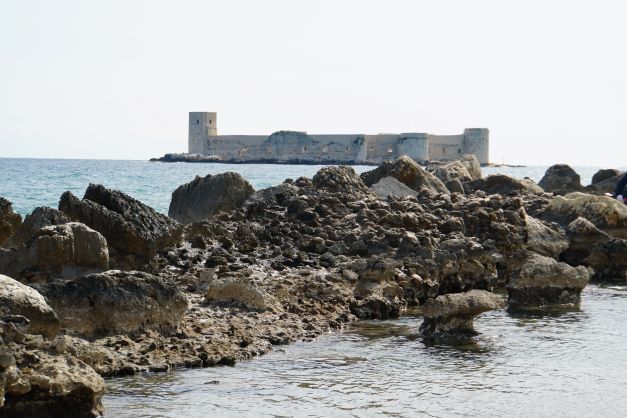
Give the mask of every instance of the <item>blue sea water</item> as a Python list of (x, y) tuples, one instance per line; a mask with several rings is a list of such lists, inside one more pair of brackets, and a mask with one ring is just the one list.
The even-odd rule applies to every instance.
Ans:
[[(57, 207), (59, 198), (63, 192), (69, 190), (79, 197), (83, 196), (85, 190), (89, 183), (98, 183), (124, 192), (147, 204), (162, 213), (167, 213), (172, 193), (177, 187), (192, 180), (197, 175), (203, 176), (229, 171), (237, 172), (249, 181), (255, 189), (266, 188), (283, 182), (287, 178), (312, 177), (323, 165), (292, 165), (191, 163), (167, 163), (131, 160), (30, 159), (18, 159), (0, 158), (0, 195), (13, 203), (13, 209), (24, 216), (39, 206)], [(548, 167), (544, 166), (530, 166), (528, 167), (495, 167), (483, 168), (484, 175), (495, 173), (503, 173), (517, 178), (528, 177), (538, 182)], [(582, 184), (589, 184), (591, 177), (600, 167), (573, 167), (582, 176)], [(372, 169), (372, 166), (352, 166), (359, 173)]]

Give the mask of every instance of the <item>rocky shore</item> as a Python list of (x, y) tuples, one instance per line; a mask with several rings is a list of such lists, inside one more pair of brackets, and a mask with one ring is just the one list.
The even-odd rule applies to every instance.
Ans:
[(603, 169), (586, 188), (568, 165), (552, 166), (539, 184), (498, 174), (483, 178), (478, 161), (472, 157), (445, 164), (421, 166), (405, 156), (358, 175), (348, 166), (322, 168), (313, 178), (288, 179), (280, 185), (256, 191), (239, 174), (227, 173), (193, 179), (173, 192), (168, 217), (121, 192), (91, 183), (81, 199), (68, 191), (61, 196), (58, 208), (37, 208), (22, 221), (4, 198), (0, 200), (0, 417), (98, 416), (104, 413), (100, 400), (105, 390), (104, 377), (184, 367), (205, 367), (248, 359), (271, 350), (273, 346), (311, 339), (357, 319), (384, 319), (400, 316), (408, 306), (422, 306), (425, 320), (420, 329), (426, 339), (474, 334), (473, 317), (489, 309), (524, 309), (552, 305), (579, 306), (582, 289), (591, 281), (627, 282), (627, 206), (602, 195), (619, 172)]

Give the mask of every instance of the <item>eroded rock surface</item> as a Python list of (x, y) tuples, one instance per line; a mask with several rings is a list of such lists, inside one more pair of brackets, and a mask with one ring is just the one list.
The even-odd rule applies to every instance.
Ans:
[(548, 168), (543, 177), (537, 185), (547, 192), (551, 192), (562, 195), (573, 192), (582, 192), (586, 190), (581, 184), (580, 176), (569, 166), (565, 164), (557, 164)]
[(472, 335), (476, 333), (474, 326), (474, 318), (481, 313), (491, 310), (499, 309), (504, 307), (505, 303), (502, 297), (484, 290), (472, 290), (467, 292), (447, 294), (428, 299), (422, 308), (422, 312), (424, 320), (420, 327), (420, 331), (423, 335), (428, 336), (461, 335)]
[(383, 199), (385, 199), (389, 196), (399, 197), (400, 198), (408, 196), (412, 196), (416, 195), (416, 191), (410, 188), (393, 177), (384, 177), (370, 187), (370, 190), (378, 196)]
[(32, 213), (26, 216), (23, 222), (18, 229), (12, 243), (14, 245), (24, 244), (29, 240), (42, 228), (47, 226), (64, 224), (71, 222), (71, 219), (63, 213), (55, 209), (43, 206), (35, 208)]
[(219, 212), (231, 211), (241, 206), (254, 192), (253, 187), (239, 174), (232, 172), (228, 172), (204, 177), (197, 176), (192, 182), (179, 186), (173, 193), (168, 213), (171, 218), (183, 223), (198, 222), (209, 218)]
[(1, 197), (0, 198), (0, 247), (5, 246), (7, 243), (13, 236), (19, 227), (22, 221), (21, 216), (13, 211), (11, 202)]
[(442, 193), (449, 194), (448, 190), (441, 180), (421, 167), (413, 160), (405, 155), (396, 160), (385, 162), (375, 169), (361, 174), (361, 178), (365, 184), (369, 187), (378, 182), (385, 177), (393, 177), (410, 188), (417, 191), (425, 189), (434, 193)]

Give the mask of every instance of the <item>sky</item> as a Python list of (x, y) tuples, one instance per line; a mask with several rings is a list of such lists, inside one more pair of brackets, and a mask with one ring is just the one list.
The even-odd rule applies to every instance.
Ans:
[(280, 130), (297, 130), (312, 133), (362, 133), (427, 132), (435, 134), (457, 134), (470, 127), (489, 127), (491, 162), (536, 165), (560, 163), (614, 167), (627, 164), (627, 0), (523, 0), (346, 0), (102, 1), (0, 1), (0, 157), (144, 159), (187, 150), (188, 111), (217, 111), (219, 134), (268, 134)]

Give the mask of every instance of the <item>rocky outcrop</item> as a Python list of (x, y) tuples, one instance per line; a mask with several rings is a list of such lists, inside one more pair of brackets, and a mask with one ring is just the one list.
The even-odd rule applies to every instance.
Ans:
[(543, 177), (537, 185), (547, 192), (552, 192), (556, 194), (562, 195), (573, 192), (582, 192), (586, 190), (581, 184), (579, 175), (569, 166), (565, 164), (557, 164), (548, 168)]
[(585, 266), (573, 267), (565, 263), (556, 261), (552, 258), (529, 252), (520, 257), (521, 261), (512, 270), (507, 286), (509, 306), (513, 308), (538, 307), (552, 305), (568, 305), (579, 306), (581, 292), (589, 282), (590, 272)]
[(59, 225), (71, 222), (71, 219), (63, 213), (55, 209), (43, 206), (35, 208), (32, 213), (26, 216), (23, 222), (17, 231), (13, 240), (13, 245), (24, 244), (34, 236), (38, 231), (44, 227), (54, 225)]
[(557, 259), (565, 250), (569, 248), (569, 243), (566, 237), (565, 231), (555, 224), (550, 224), (529, 216), (525, 216), (526, 245), (528, 249), (537, 253), (543, 255)]
[(467, 292), (441, 295), (434, 298), (428, 299), (421, 309), (424, 319), (420, 327), (420, 332), (424, 335), (430, 337), (435, 336), (458, 335), (472, 335), (476, 334), (474, 326), (474, 318), (481, 313), (491, 310), (500, 309), (506, 306), (503, 298), (487, 291), (483, 290), (472, 290)]
[(204, 177), (198, 176), (191, 182), (178, 187), (172, 194), (172, 198), (169, 208), (168, 215), (179, 222), (188, 223), (201, 221), (209, 218), (219, 212), (228, 212), (240, 207), (254, 192), (253, 187), (239, 174), (232, 172), (228, 172)]
[(24, 317), (28, 320), (28, 332), (34, 334), (38, 334), (42, 335), (46, 338), (52, 338), (57, 335), (60, 326), (58, 317), (53, 310), (48, 304), (41, 294), (31, 287), (24, 285), (9, 277), (0, 274), (0, 319), (9, 315), (20, 315)]
[(544, 192), (542, 188), (541, 188), (530, 179), (524, 178), (519, 180), (502, 174), (492, 174), (487, 177), (467, 183), (467, 187), (469, 192), (480, 190), (488, 194), (499, 194), (507, 196), (526, 194), (540, 194)]
[(441, 180), (445, 184), (452, 180), (458, 180), (461, 182), (465, 182), (473, 180), (473, 178), (470, 174), (468, 170), (466, 165), (461, 161), (457, 160), (435, 168), (433, 174)]
[(330, 166), (321, 168), (312, 178), (313, 186), (319, 189), (323, 189), (331, 192), (340, 193), (345, 193), (355, 195), (370, 194), (369, 190), (364, 183), (356, 173), (352, 167), (346, 166)]
[(618, 238), (627, 238), (627, 206), (610, 197), (593, 195), (575, 192), (562, 196), (558, 196), (551, 200), (544, 210), (543, 219), (555, 222), (565, 226), (579, 217), (583, 217), (591, 222), (598, 228), (612, 236)]
[(109, 189), (99, 185), (89, 184), (84, 197), (81, 201), (70, 192), (65, 192), (61, 197), (58, 208), (72, 219), (84, 223), (100, 233), (105, 237), (117, 264), (124, 265), (131, 267), (140, 265), (156, 254), (158, 250), (172, 245), (180, 241), (181, 226), (178, 222), (158, 213), (151, 208), (121, 192)]
[(358, 274), (358, 279), (355, 285), (354, 292), (355, 300), (351, 305), (351, 310), (359, 319), (385, 319), (398, 317), (405, 308), (407, 303), (403, 300), (403, 289), (394, 281), (395, 275), (394, 266), (382, 260), (374, 259), (367, 263)]
[(393, 177), (410, 188), (417, 191), (425, 189), (433, 193), (443, 193), (448, 194), (449, 192), (445, 185), (436, 177), (422, 168), (413, 160), (406, 156), (402, 156), (396, 160), (385, 162), (375, 169), (361, 174), (361, 178), (365, 184), (369, 187), (378, 182), (385, 177)]
[(592, 181), (590, 185), (586, 186), (586, 190), (590, 193), (602, 194), (605, 193), (613, 193), (616, 185), (620, 179), (623, 174), (620, 170), (614, 169), (601, 169), (592, 177)]
[(235, 304), (251, 310), (262, 311), (270, 311), (278, 312), (282, 310), (275, 298), (270, 295), (258, 286), (251, 280), (242, 278), (226, 278), (226, 279), (213, 282), (209, 284), (205, 295), (207, 302), (218, 303)]
[(410, 188), (393, 177), (384, 177), (370, 187), (370, 190), (376, 194), (379, 198), (385, 199), (389, 196), (399, 197), (400, 198), (408, 196), (415, 196), (417, 192)]
[(47, 226), (42, 228), (24, 244), (5, 251), (0, 251), (0, 271), (29, 283), (47, 281), (54, 277), (72, 278), (85, 273), (106, 270), (109, 263), (109, 257), (107, 243), (101, 234), (78, 222), (71, 222), (66, 224)]
[(61, 322), (61, 326), (69, 332), (88, 337), (95, 337), (122, 333), (131, 334), (143, 330), (154, 329), (167, 332), (175, 328), (181, 319), (187, 308), (187, 301), (185, 295), (177, 289), (176, 285), (170, 281), (142, 272), (125, 272), (113, 270), (98, 274), (92, 274), (70, 281), (50, 283), (36, 286), (56, 312)]
[(0, 247), (5, 246), (19, 227), (22, 221), (21, 216), (13, 211), (11, 202), (1, 197), (0, 198)]
[(612, 239), (595, 245), (591, 250), (588, 256), (579, 263), (594, 268), (594, 279), (601, 281), (627, 283), (627, 239)]
[(466, 168), (472, 179), (473, 180), (477, 180), (482, 178), (482, 173), (480, 164), (476, 156), (472, 154), (464, 156), (460, 161)]

